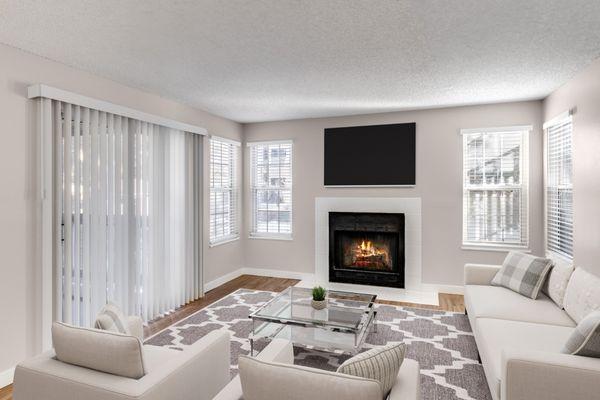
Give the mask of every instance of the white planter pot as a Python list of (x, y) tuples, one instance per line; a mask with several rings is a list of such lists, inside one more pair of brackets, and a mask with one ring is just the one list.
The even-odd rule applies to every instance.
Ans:
[(320, 301), (311, 300), (311, 304), (314, 309), (319, 310), (326, 308), (327, 304), (327, 299)]

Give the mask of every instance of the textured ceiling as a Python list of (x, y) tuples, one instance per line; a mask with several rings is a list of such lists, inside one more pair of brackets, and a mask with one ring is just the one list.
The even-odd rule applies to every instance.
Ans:
[(600, 55), (600, 1), (528, 0), (369, 0), (182, 0), (178, 1), (140, 0), (63, 1), (0, 0), (0, 42), (145, 90), (192, 105), (237, 121), (244, 122), (369, 113), (407, 109), (542, 98)]

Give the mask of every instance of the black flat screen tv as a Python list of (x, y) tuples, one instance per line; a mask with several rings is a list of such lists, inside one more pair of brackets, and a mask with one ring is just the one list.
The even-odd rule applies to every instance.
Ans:
[(415, 186), (416, 123), (403, 123), (399, 124), (331, 128), (324, 129), (324, 186)]

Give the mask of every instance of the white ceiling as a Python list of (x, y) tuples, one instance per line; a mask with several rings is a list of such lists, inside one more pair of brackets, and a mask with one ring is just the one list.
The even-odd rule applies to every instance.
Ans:
[(0, 42), (142, 89), (189, 104), (237, 121), (244, 122), (369, 113), (418, 108), (543, 98), (600, 55), (600, 1), (558, 0), (273, 0), (142, 0), (60, 1), (0, 0)]

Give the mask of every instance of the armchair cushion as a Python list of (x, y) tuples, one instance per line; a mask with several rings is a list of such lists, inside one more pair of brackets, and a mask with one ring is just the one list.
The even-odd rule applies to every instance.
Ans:
[(128, 378), (138, 379), (144, 376), (146, 372), (141, 341), (135, 337), (107, 331), (77, 327), (55, 321), (52, 328), (52, 337), (57, 359), (65, 363), (79, 366)]
[(349, 400), (380, 400), (384, 397), (379, 381), (305, 367), (258, 360), (243, 355), (238, 360), (240, 377), (244, 400), (303, 400), (307, 399), (318, 400), (344, 399)]

